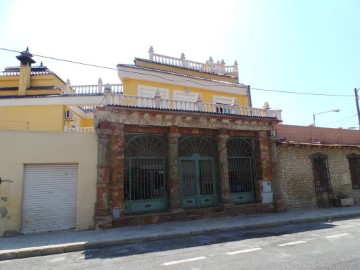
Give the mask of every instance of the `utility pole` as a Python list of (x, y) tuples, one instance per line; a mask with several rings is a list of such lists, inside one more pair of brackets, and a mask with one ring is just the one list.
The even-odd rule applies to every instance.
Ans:
[(355, 96), (356, 105), (358, 118), (359, 129), (360, 131), (360, 115), (359, 102), (358, 89), (356, 88), (354, 88)]

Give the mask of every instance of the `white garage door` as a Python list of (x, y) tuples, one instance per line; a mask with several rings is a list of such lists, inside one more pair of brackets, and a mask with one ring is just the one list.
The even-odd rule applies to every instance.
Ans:
[(24, 172), (24, 190), (22, 216), (22, 224), (21, 233), (28, 233), (52, 231), (73, 228), (75, 227), (76, 193), (77, 171), (77, 165), (57, 165), (25, 165)]

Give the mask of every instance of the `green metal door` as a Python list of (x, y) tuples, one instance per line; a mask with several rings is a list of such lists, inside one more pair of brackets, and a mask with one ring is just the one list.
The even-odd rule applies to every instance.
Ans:
[(181, 158), (179, 160), (181, 182), (182, 192), (183, 197), (182, 202), (184, 208), (198, 207), (215, 205), (218, 201), (216, 193), (215, 172), (214, 159), (210, 157), (204, 157), (195, 156), (191, 157)]

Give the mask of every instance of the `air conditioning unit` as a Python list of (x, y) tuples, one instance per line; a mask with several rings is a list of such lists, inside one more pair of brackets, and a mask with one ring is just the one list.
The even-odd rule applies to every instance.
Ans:
[(68, 120), (73, 120), (73, 112), (69, 110), (66, 110), (65, 113), (65, 119)]

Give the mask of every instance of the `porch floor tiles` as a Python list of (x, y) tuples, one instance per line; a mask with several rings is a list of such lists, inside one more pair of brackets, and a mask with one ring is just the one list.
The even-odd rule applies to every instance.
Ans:
[(23, 235), (11, 237), (3, 237), (0, 241), (0, 260), (8, 260), (12, 259), (62, 253), (89, 249), (100, 248), (124, 244), (167, 239), (194, 235), (198, 235), (233, 230), (238, 230), (262, 228), (296, 223), (300, 223), (333, 219), (348, 218), (360, 216), (360, 206), (354, 206), (350, 207), (342, 207), (292, 211), (288, 212), (242, 216), (185, 221), (117, 228), (105, 230), (99, 230), (77, 231), (71, 230)]

